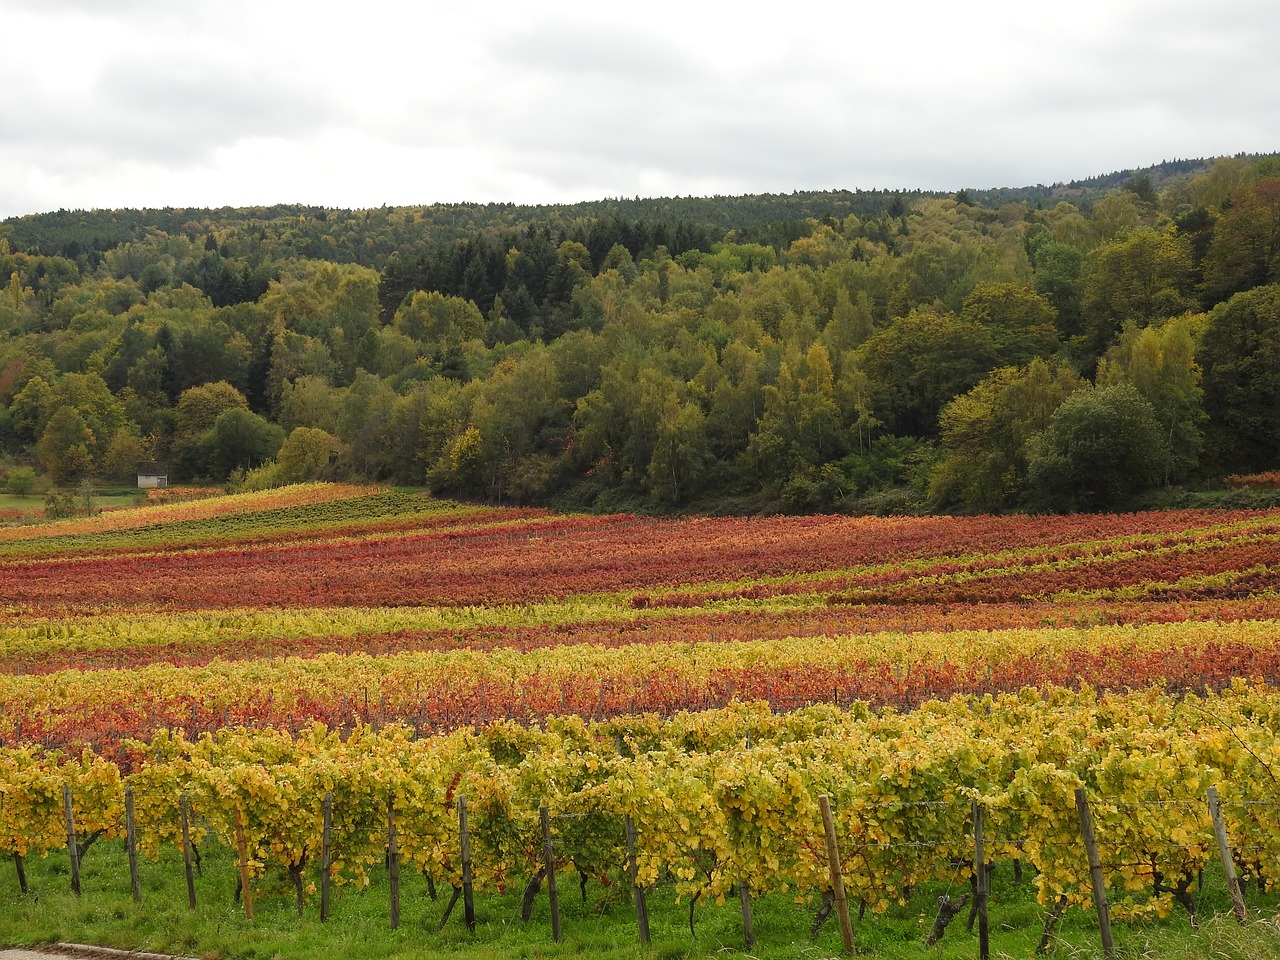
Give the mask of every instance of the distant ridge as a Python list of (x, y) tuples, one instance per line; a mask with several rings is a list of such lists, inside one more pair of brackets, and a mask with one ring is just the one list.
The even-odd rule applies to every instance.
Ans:
[[(442, 203), (351, 210), (303, 204), (207, 208), (61, 210), (0, 220), (0, 233), (15, 251), (73, 257), (90, 250), (99, 253), (159, 233), (195, 238), (244, 231), (278, 235), (298, 234), (298, 255), (350, 261), (380, 267), (394, 251), (405, 255), (428, 246), (481, 232), (519, 231), (534, 225), (562, 225), (613, 218), (671, 224), (683, 223), (714, 232), (768, 230), (774, 235), (789, 233), (787, 225), (813, 220), (839, 220), (851, 215), (874, 218), (911, 199), (953, 197), (958, 191), (864, 189), (699, 197), (614, 197), (568, 204)], [(1203, 173), (1220, 158), (1172, 159), (1145, 167), (1125, 169), (1062, 183), (980, 189), (966, 186), (961, 191), (968, 202), (991, 209), (1008, 203), (1048, 204), (1064, 198), (1082, 203), (1143, 176), (1156, 188)], [(350, 233), (380, 226), (383, 237), (379, 243), (350, 244)], [(1241, 154), (1235, 158), (1254, 161), (1274, 154)]]

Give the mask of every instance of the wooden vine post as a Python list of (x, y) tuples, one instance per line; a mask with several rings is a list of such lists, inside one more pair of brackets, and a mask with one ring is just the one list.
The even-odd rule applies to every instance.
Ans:
[(847, 899), (842, 876), (841, 861), (832, 813), (828, 796), (824, 794), (817, 797), (824, 829), (829, 869), (836, 911), (840, 926), (844, 949), (847, 954), (854, 954), (854, 940)]
[(636, 855), (636, 844), (637, 836), (635, 823), (631, 815), (627, 814), (624, 819), (628, 874), (631, 885), (640, 943), (645, 946), (650, 945), (650, 932), (645, 893), (638, 883), (638, 867)]
[(249, 861), (242, 812), (237, 808), (234, 828), (244, 909), (245, 916), (248, 921), (254, 921)]
[(1108, 960), (1114, 958), (1114, 945), (1109, 917), (1109, 911), (1101, 865), (1090, 812), (1084, 788), (1075, 789), (1075, 798), (1082, 836), (1088, 859), (1093, 897), (1099, 924), (1104, 956)]
[(562, 939), (561, 923), (556, 872), (555, 856), (550, 832), (548, 807), (544, 804), (539, 807), (539, 814), (543, 846), (543, 856), (545, 873), (547, 881), (551, 916), (553, 938), (556, 943), (560, 943)]
[(137, 843), (133, 791), (131, 786), (126, 786), (124, 792), (125, 824), (125, 842), (130, 874), (132, 899), (138, 904), (141, 900), (140, 878), (138, 870)]
[(333, 795), (332, 791), (327, 791), (323, 801), (323, 818), (321, 855), (320, 918), (322, 922), (327, 921), (330, 910), (330, 901), (332, 854), (332, 821)]
[(196, 906), (196, 897), (194, 881), (192, 847), (189, 824), (189, 805), (186, 793), (180, 793), (179, 805), (182, 847), (189, 908), (194, 910)]
[(990, 875), (987, 869), (985, 859), (984, 812), (981, 802), (975, 799), (972, 805), (972, 815), (974, 834), (975, 857), (974, 862), (976, 886), (975, 891), (975, 902), (978, 920), (980, 960), (989, 960), (990, 955), (989, 942), (988, 905)]
[(1247, 918), (1246, 908), (1238, 880), (1222, 813), (1219, 794), (1216, 787), (1210, 786), (1207, 792), (1207, 797), (1214, 830), (1228, 890), (1231, 896), (1233, 912), (1239, 922), (1244, 923)]
[(743, 872), (739, 869), (738, 880), (738, 887), (743, 925), (743, 936), (746, 949), (751, 950), (756, 946), (749, 886)]
[(389, 795), (387, 799), (386, 811), (387, 821), (387, 858), (390, 900), (390, 919), (391, 929), (398, 929), (400, 922), (400, 886), (398, 840), (395, 821), (394, 798)]
[(476, 926), (470, 845), (467, 816), (466, 796), (458, 796), (458, 811), (460, 838), (462, 885), (465, 921), (469, 931), (474, 932)]
[(65, 824), (70, 859), (71, 879), (71, 889), (77, 897), (81, 895), (81, 884), (78, 840), (77, 839), (73, 814), (71, 789), (69, 785), (64, 785), (63, 793)]

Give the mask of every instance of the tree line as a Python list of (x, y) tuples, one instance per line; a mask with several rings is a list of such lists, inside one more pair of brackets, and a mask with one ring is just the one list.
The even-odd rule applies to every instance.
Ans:
[(942, 194), (880, 192), (622, 202), (539, 208), (485, 205), (346, 211), (287, 207), (216, 211), (62, 212), (0, 224), (0, 275), (10, 278), (0, 302), (0, 453), (15, 472), (34, 465), (54, 483), (130, 478), (141, 460), (168, 462), (173, 479), (261, 486), (317, 477), (360, 478), (426, 486), (448, 496), (598, 509), (899, 511), (1117, 508), (1148, 492), (1209, 485), (1227, 475), (1265, 474), (1280, 467), (1280, 167), (1274, 156), (1166, 164), (1090, 192), (1083, 186)]

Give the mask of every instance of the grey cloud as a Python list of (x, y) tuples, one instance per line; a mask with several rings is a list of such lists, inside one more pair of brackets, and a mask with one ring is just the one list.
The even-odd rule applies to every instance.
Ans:
[(123, 14), (142, 14), (169, 19), (202, 19), (204, 15), (199, 4), (174, 3), (169, 0), (112, 0), (105, 2), (98, 0), (10, 0), (7, 5), (12, 12), (25, 12), (54, 20), (68, 15), (91, 18), (101, 21), (119, 20)]
[[(1027, 15), (1013, 31), (950, 7), (909, 16), (861, 13), (805, 26), (718, 22), (661, 10), (564, 12), (510, 8), (409, 12), (374, 3), (361, 23), (337, 34), (348, 11), (322, 5), (292, 32), (289, 17), (267, 16), (272, 7), (228, 0), (232, 7), (138, 0), (106, 5), (87, 0), (16, 0), (28, 17), (64, 17), (63, 35), (76, 33), (94, 55), (111, 50), (114, 60), (97, 63), (88, 53), (49, 82), (0, 103), (0, 141), (11, 170), (35, 170), (29, 181), (121, 186), (142, 172), (207, 171), (217, 150), (255, 139), (263, 143), (222, 168), (230, 178), (274, 162), (267, 142), (287, 144), (287, 157), (327, 133), (336, 169), (362, 170), (342, 150), (363, 151), (385, 169), (387, 197), (408, 188), (396, 176), (439, 184), (458, 200), (512, 199), (513, 186), (586, 199), (603, 194), (784, 191), (820, 187), (983, 187), (1069, 179), (1178, 156), (1275, 148), (1273, 92), (1280, 83), (1280, 62), (1268, 48), (1280, 26), (1275, 0), (1141, 0), (1119, 5), (1089, 0), (1050, 19)], [(371, 186), (333, 178), (333, 195), (311, 199), (342, 205)], [(252, 191), (288, 161), (233, 189)], [(379, 13), (403, 32), (371, 29)]]
[(310, 92), (281, 85), (278, 79), (242, 72), (116, 62), (103, 68), (101, 81), (87, 97), (45, 102), (39, 111), (12, 112), (1, 121), (8, 137), (30, 150), (44, 151), (53, 163), (68, 152), (92, 151), (109, 158), (191, 165), (218, 148), (252, 136), (297, 136), (335, 119), (331, 108)]
[(250, 69), (225, 70), (219, 68), (191, 71), (175, 65), (166, 70), (114, 69), (104, 76), (100, 91), (105, 102), (117, 101), (128, 106), (133, 115), (160, 121), (205, 144), (248, 136), (273, 135), (288, 137), (343, 118), (334, 115), (334, 107), (300, 80)]
[(706, 70), (695, 56), (683, 53), (665, 38), (651, 33), (640, 24), (633, 29), (614, 24), (602, 29), (591, 29), (572, 22), (539, 22), (515, 30), (500, 38), (493, 48), (493, 60), (520, 75), (523, 70), (544, 75), (562, 75), (572, 81), (589, 82), (603, 78), (614, 84), (631, 84), (643, 86), (659, 81), (667, 85), (700, 79), (706, 76)]

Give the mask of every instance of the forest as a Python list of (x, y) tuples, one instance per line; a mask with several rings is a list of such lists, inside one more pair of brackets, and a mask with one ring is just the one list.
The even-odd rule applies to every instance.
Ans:
[(205, 210), (54, 211), (0, 222), (0, 478), (12, 493), (89, 483), (130, 484), (140, 462), (165, 462), (173, 483), (213, 483), (247, 491), (311, 479), (386, 481), (472, 501), (603, 511), (889, 513), (1117, 510), (1251, 489), (1274, 491), (1280, 480), (1280, 155), (1245, 155), (1159, 165), (1066, 184), (984, 191), (837, 191), (734, 197), (605, 200), (575, 205), (466, 204), (351, 210), (290, 206)]

